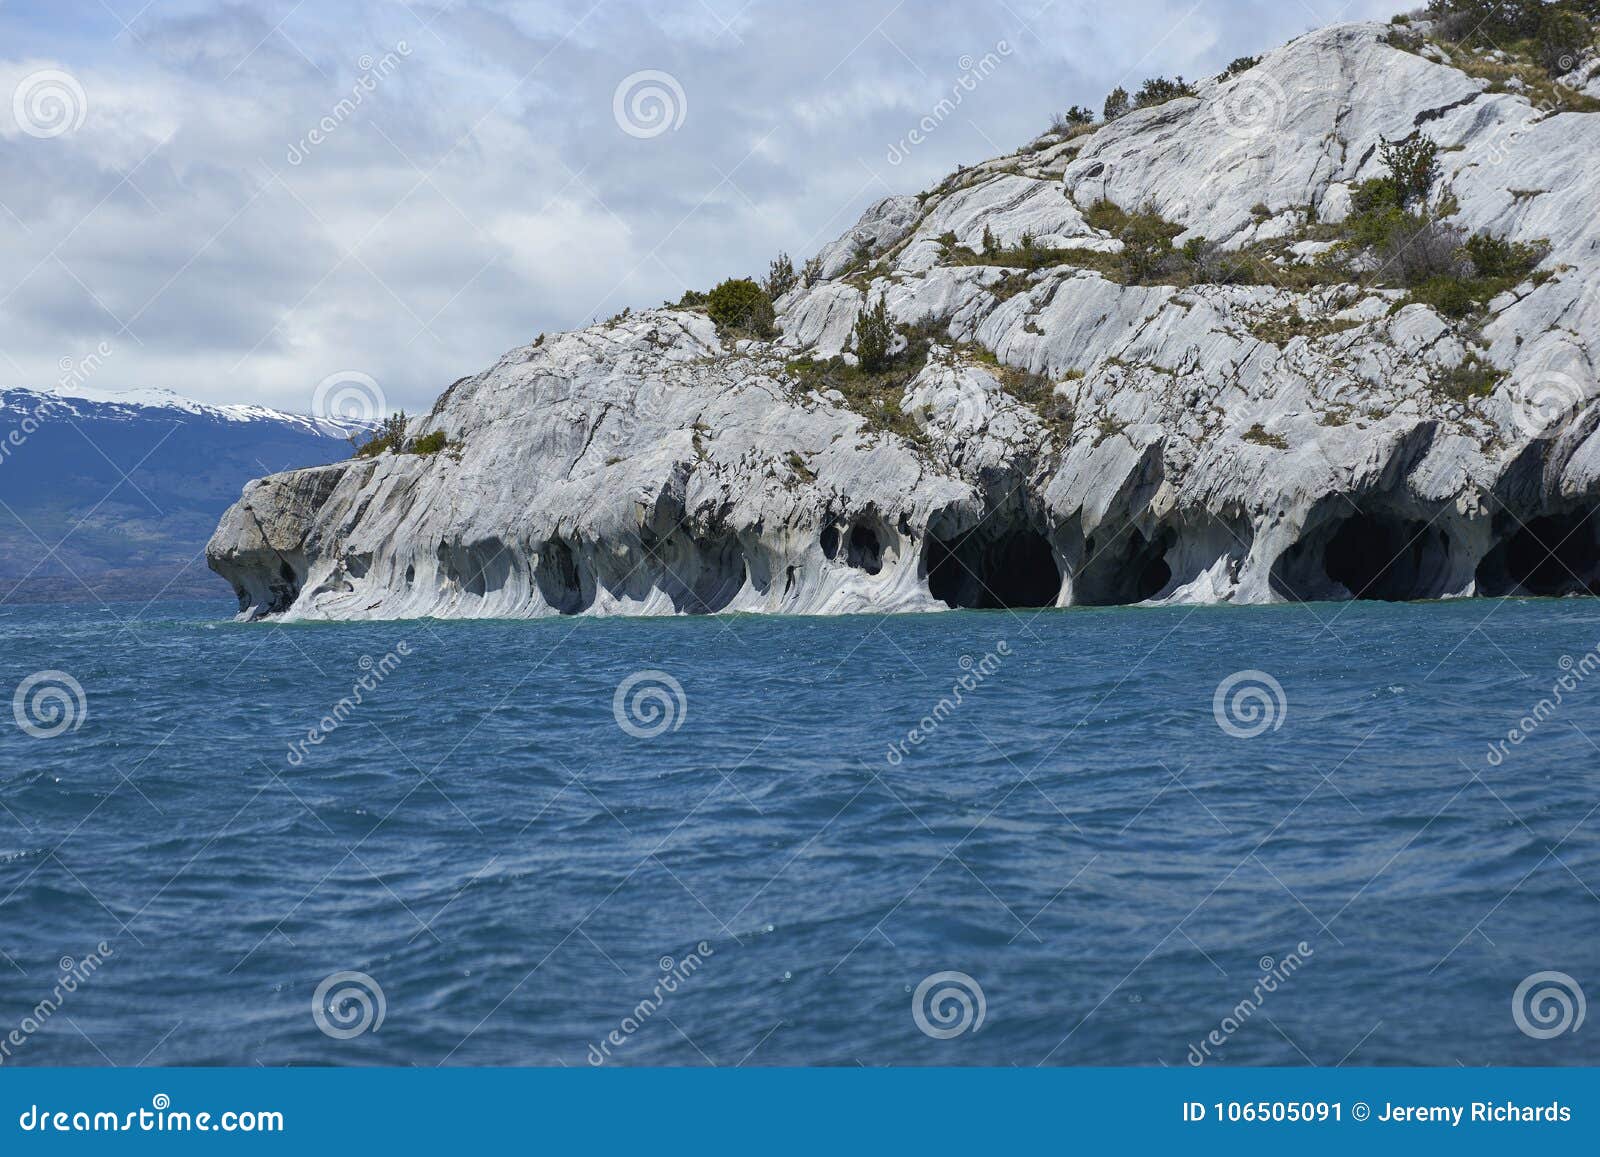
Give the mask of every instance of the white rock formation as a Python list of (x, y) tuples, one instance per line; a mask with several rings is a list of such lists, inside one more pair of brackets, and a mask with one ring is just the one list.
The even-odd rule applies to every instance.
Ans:
[[(821, 254), (822, 279), (780, 301), (778, 341), (729, 345), (699, 312), (657, 309), (523, 347), (449, 389), (410, 433), (444, 432), (452, 448), (434, 455), (388, 454), (252, 482), (211, 539), (209, 564), (237, 588), (243, 614), (342, 619), (748, 611), (834, 613), (1002, 606), (1567, 593), (1600, 589), (1600, 411), (1594, 363), (1600, 319), (1600, 113), (1548, 114), (1432, 58), (1387, 44), (1388, 26), (1350, 23), (1303, 36), (1241, 74), (1068, 140), (1045, 137), (1025, 151), (961, 171), (928, 195), (885, 199)], [(997, 241), (1115, 254), (1122, 244), (1084, 219), (1094, 201), (1145, 207), (1228, 250), (1275, 241), (1311, 261), (1328, 247), (1299, 233), (1346, 217), (1354, 184), (1381, 173), (1378, 144), (1419, 131), (1441, 145), (1438, 198), (1453, 198), (1459, 225), (1552, 247), (1537, 276), (1496, 299), (1481, 327), (1448, 320), (1399, 291), (1349, 284), (1302, 291), (1268, 285), (1125, 286), (1078, 262), (1031, 271), (952, 262), (942, 236), (976, 255), (986, 228)], [(932, 329), (937, 345), (901, 398), (895, 433), (790, 363), (846, 352), (858, 310), (882, 297), (898, 322)], [(1447, 392), (1441, 384), (1464, 363), (1506, 373), (1487, 398)], [(855, 262), (860, 242), (877, 257), (869, 277)]]

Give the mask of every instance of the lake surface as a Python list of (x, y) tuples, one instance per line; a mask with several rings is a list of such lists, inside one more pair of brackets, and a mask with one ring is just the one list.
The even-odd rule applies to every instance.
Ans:
[[(1514, 1015), (1513, 997), (1526, 978), (1555, 971), (1600, 994), (1600, 602), (1578, 600), (950, 613), (932, 616), (276, 625), (231, 624), (226, 603), (0, 608), (1, 693), (33, 680), (0, 729), (0, 1064), (738, 1065), (1600, 1064), (1600, 1025), (1577, 1030), (1537, 980)], [(1566, 674), (1562, 702), (1535, 707)], [(1527, 738), (1490, 751), (1515, 726)]]

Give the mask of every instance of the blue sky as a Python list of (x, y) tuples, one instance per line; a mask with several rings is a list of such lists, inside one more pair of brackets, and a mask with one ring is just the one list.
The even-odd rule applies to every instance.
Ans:
[[(1415, 5), (1367, 0), (1132, 0), (1114, 5), (1063, 0), (828, 0), (805, 4), (745, 0), (342, 3), (310, 0), (233, 4), (125, 0), (1, 3), (0, 186), (0, 384), (48, 388), (103, 345), (89, 384), (101, 389), (165, 387), (210, 401), (253, 401), (306, 412), (318, 382), (339, 372), (371, 375), (391, 407), (426, 408), (444, 387), (531, 338), (761, 270), (778, 250), (809, 256), (884, 194), (920, 191), (953, 169), (1025, 143), (1070, 103), (1099, 106), (1108, 89), (1158, 74), (1197, 77), (1335, 20), (1382, 18)], [(889, 152), (955, 86), (965, 67), (992, 52), (999, 63), (928, 138), (895, 164)], [(641, 84), (666, 102), (628, 103)]]

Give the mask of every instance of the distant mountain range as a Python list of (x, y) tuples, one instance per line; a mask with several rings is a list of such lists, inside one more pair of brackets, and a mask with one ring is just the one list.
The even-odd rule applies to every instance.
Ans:
[(202, 551), (219, 518), (249, 480), (287, 468), (322, 464), (350, 456), (349, 438), (368, 429), (363, 423), (324, 420), (251, 405), (214, 406), (154, 388), (115, 394), (85, 389), (70, 394), (9, 388), (0, 392), (0, 603), (228, 596), (226, 585), (207, 569)]

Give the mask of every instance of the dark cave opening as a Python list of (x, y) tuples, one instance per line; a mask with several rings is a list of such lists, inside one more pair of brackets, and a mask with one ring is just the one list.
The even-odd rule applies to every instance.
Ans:
[(547, 605), (563, 614), (575, 614), (583, 610), (587, 604), (584, 594), (573, 547), (559, 537), (545, 542), (538, 554), (534, 572), (535, 584)]
[(1557, 597), (1575, 593), (1600, 594), (1600, 527), (1594, 510), (1582, 510), (1532, 518), (1521, 524), (1507, 516), (1504, 520), (1506, 533), (1480, 564), (1476, 575), (1479, 593), (1492, 597), (1520, 594), (1537, 597)]
[(1027, 528), (1012, 528), (987, 536), (972, 532), (957, 536), (953, 541), (930, 536), (924, 558), (930, 594), (954, 608), (979, 609), (1041, 608), (1056, 605), (1063, 579), (1047, 538)]
[(1150, 540), (1139, 529), (1130, 527), (1110, 535), (1090, 536), (1084, 543), (1084, 561), (1074, 588), (1074, 603), (1087, 606), (1115, 606), (1136, 604), (1156, 597), (1170, 584), (1173, 574), (1166, 557), (1175, 538), (1171, 529), (1163, 529)]
[(1448, 537), (1426, 523), (1361, 512), (1343, 521), (1326, 545), (1323, 566), (1328, 577), (1344, 586), (1356, 600), (1402, 601), (1431, 595), (1429, 578), (1435, 556), (1448, 551)]
[(1347, 598), (1372, 601), (1404, 601), (1440, 597), (1450, 578), (1450, 536), (1436, 524), (1383, 510), (1359, 509), (1335, 521), (1325, 521), (1294, 544), (1273, 566), (1271, 578), (1274, 589), (1282, 596), (1298, 601)]
[(869, 574), (875, 575), (881, 572), (883, 560), (883, 548), (878, 533), (870, 524), (858, 523), (851, 528), (847, 546), (847, 562), (852, 566), (865, 571)]

